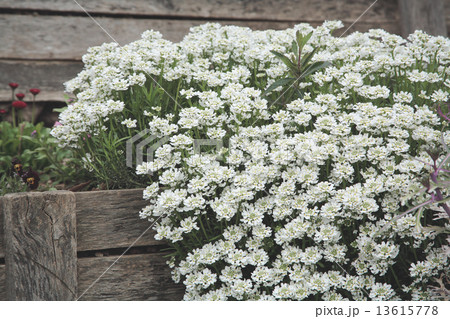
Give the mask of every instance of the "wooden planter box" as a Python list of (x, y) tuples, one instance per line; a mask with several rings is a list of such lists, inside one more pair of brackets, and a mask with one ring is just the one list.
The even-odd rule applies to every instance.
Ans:
[[(163, 257), (166, 253), (160, 250), (166, 247), (154, 239), (154, 232), (149, 229), (150, 222), (139, 219), (138, 212), (147, 204), (142, 198), (142, 190), (118, 190), (114, 191), (79, 192), (75, 193), (67, 191), (20, 193), (0, 197), (0, 300), (181, 300), (184, 293), (183, 285), (174, 284), (170, 275), (170, 270)], [(134, 245), (124, 256), (120, 257), (130, 245)]]

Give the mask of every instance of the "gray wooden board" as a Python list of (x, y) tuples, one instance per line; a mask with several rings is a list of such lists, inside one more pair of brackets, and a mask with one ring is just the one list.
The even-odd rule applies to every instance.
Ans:
[(4, 301), (7, 300), (6, 295), (6, 291), (5, 272), (5, 266), (4, 264), (0, 264), (0, 301)]
[[(447, 28), (444, 7), (444, 0), (399, 0), (399, 11), (401, 15), (401, 26), (402, 34), (406, 36), (416, 30), (423, 30), (432, 35), (438, 35), (447, 36)], [(446, 4), (450, 7), (449, 3)]]
[(154, 231), (148, 229), (151, 224), (146, 220), (140, 219), (138, 214), (141, 209), (146, 206), (147, 202), (142, 199), (142, 189), (137, 190), (121, 190), (103, 191), (81, 192), (76, 194), (77, 228), (78, 251), (95, 250), (123, 247), (127, 248), (147, 230), (147, 232), (133, 246), (156, 245), (160, 245), (163, 243), (154, 239)]
[(174, 283), (171, 278), (169, 266), (166, 263), (162, 253), (151, 254), (127, 255), (122, 257), (96, 282), (95, 282), (118, 258), (118, 256), (83, 258), (78, 259), (78, 280), (80, 300), (181, 300), (184, 293), (184, 289), (182, 285)]
[(72, 61), (38, 61), (4, 60), (0, 62), (0, 101), (5, 100), (10, 101), (11, 97), (11, 91), (7, 83), (14, 82), (19, 83), (19, 87), (14, 91), (17, 93), (21, 92), (26, 94), (25, 102), (31, 100), (30, 88), (37, 88), (41, 89), (41, 93), (36, 97), (37, 101), (49, 100), (51, 97), (46, 93), (53, 92), (63, 92), (64, 88), (63, 83), (73, 78), (82, 70), (83, 66), (82, 62)]
[[(89, 17), (36, 16), (10, 15), (0, 15), (0, 30), (8, 30), (0, 33), (0, 58), (21, 59), (80, 59), (89, 47), (99, 45), (103, 43), (116, 41), (121, 45), (129, 43), (140, 38), (140, 34), (144, 31), (150, 29), (159, 30), (168, 40), (179, 41), (188, 33), (190, 27), (205, 23), (205, 21), (179, 20), (136, 19), (118, 18), (94, 18), (102, 26), (104, 31)], [(295, 22), (282, 22), (230, 21), (225, 20), (220, 23), (249, 27), (253, 29), (283, 29), (294, 26)], [(398, 21), (382, 23), (368, 23), (361, 19), (349, 32), (356, 30), (362, 31), (383, 26), (389, 32), (398, 33)]]
[[(229, 0), (225, 1), (215, 0), (185, 0), (181, 1), (141, 0), (126, 1), (120, 0), (78, 0), (78, 5), (75, 1), (59, 0), (5, 0), (0, 7), (33, 10), (45, 10), (61, 12), (75, 12), (84, 13), (84, 9), (92, 14), (113, 14), (163, 16), (178, 17), (252, 19), (270, 20), (307, 21), (319, 21), (335, 19), (340, 19), (352, 22), (360, 16), (373, 2), (365, 0), (305, 0), (301, 1), (293, 0)], [(397, 19), (397, 2), (390, 0), (378, 0), (363, 18), (368, 22), (383, 22)]]
[[(37, 103), (44, 102), (65, 102), (66, 100), (65, 95), (66, 97), (66, 95), (63, 90), (58, 91), (54, 91), (49, 89), (47, 90), (42, 90), (38, 96), (37, 97), (36, 101)], [(0, 106), (9, 106), (11, 102), (11, 90), (9, 89), (0, 89)], [(29, 96), (24, 99), (26, 102), (30, 102), (32, 100)], [(4, 87), (8, 85), (4, 83), (1, 84), (5, 84)]]
[(6, 294), (8, 299), (13, 300), (71, 300), (75, 298), (77, 289), (76, 238), (75, 197), (72, 192), (64, 191), (57, 192), (6, 194), (2, 202), (5, 228), (5, 257), (7, 274), (6, 279)]
[(4, 244), (5, 246), (4, 238), (3, 213), (2, 203), (3, 197), (0, 197), (0, 258), (4, 258), (5, 249)]

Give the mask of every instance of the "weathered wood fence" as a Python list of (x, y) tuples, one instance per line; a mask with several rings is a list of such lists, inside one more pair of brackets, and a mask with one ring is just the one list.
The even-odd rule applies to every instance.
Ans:
[[(165, 253), (160, 250), (166, 247), (154, 239), (154, 232), (146, 229), (151, 225), (148, 221), (139, 219), (138, 211), (147, 204), (142, 198), (142, 190), (120, 190), (116, 191), (99, 191), (74, 193), (66, 191), (10, 194), (0, 198), (0, 300), (76, 300), (81, 296), (80, 300), (181, 300), (184, 292), (182, 285), (174, 284), (170, 276), (170, 270), (163, 257)], [(123, 257), (119, 258), (128, 247), (144, 234)]]
[[(344, 0), (185, 0), (181, 1), (143, 0), (80, 0), (76, 1), (68, 0), (3, 0), (0, 4), (0, 102), (8, 103), (11, 96), (7, 83), (12, 82), (19, 82), (23, 88), (39, 87), (42, 91), (38, 98), (39, 102), (54, 101), (63, 101), (63, 83), (72, 78), (82, 69), (81, 57), (89, 47), (112, 41), (110, 35), (122, 45), (138, 39), (144, 30), (153, 29), (161, 31), (165, 38), (175, 41), (182, 39), (192, 26), (202, 24), (209, 21), (250, 27), (254, 29), (282, 29), (303, 22), (319, 25), (325, 20), (341, 19), (347, 27), (351, 27), (346, 34), (356, 31), (366, 31), (371, 28), (382, 28), (395, 34), (409, 33), (416, 28), (427, 28), (433, 24), (431, 31), (442, 34), (445, 24), (450, 26), (450, 0)], [(104, 27), (103, 31), (96, 23)]]

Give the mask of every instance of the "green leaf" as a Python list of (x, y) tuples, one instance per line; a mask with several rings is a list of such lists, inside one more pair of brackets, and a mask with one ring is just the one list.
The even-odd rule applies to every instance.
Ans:
[(301, 79), (305, 78), (310, 75), (321, 69), (328, 67), (328, 66), (332, 64), (329, 62), (316, 62), (307, 67), (307, 68), (302, 74), (300, 78)]
[(303, 47), (310, 39), (313, 33), (313, 31), (312, 31), (304, 37), (302, 39), (301, 47)]
[(296, 34), (296, 39), (297, 43), (300, 47), (304, 47), (302, 46), (303, 38), (303, 34), (299, 31), (297, 31)]
[(272, 50), (270, 52), (272, 53), (278, 58), (294, 73), (296, 73), (297, 69), (296, 65), (287, 57), (280, 53)]
[(302, 60), (301, 59), (302, 64), (305, 68), (306, 69), (308, 65), (308, 64), (318, 49), (317, 47), (313, 49), (314, 50), (304, 56)]
[(293, 40), (292, 43), (292, 47), (291, 49), (295, 56), (298, 61), (299, 56), (298, 55), (298, 53), (299, 49), (296, 41)]
[(51, 110), (54, 112), (60, 113), (66, 110), (68, 108), (66, 107), (62, 107), (60, 108), (55, 108)]
[(295, 81), (297, 79), (293, 78), (283, 78), (285, 79), (280, 79), (271, 84), (266, 90), (263, 94), (264, 95), (266, 95), (278, 87), (283, 86), (287, 84), (289, 84)]

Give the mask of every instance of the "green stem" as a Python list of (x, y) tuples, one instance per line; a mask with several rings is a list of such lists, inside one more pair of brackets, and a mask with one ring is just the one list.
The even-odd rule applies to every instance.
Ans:
[(389, 266), (390, 269), (394, 277), (396, 283), (399, 289), (401, 290), (402, 288), (398, 278), (392, 266)]
[(35, 95), (33, 95), (32, 111), (32, 114), (31, 123), (34, 124), (35, 116)]
[(204, 234), (206, 239), (209, 240), (208, 236), (207, 236), (205, 228), (202, 222), (201, 216), (199, 216), (198, 220), (199, 220), (201, 228)]
[(16, 118), (15, 109), (16, 108), (12, 107), (12, 118), (13, 128), (17, 127), (16, 126)]

